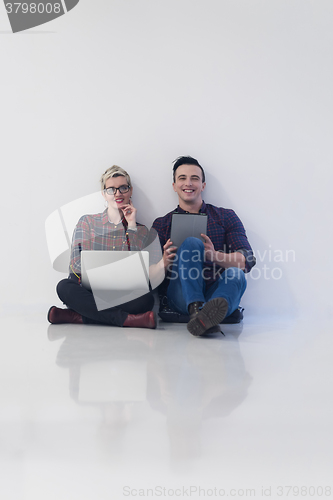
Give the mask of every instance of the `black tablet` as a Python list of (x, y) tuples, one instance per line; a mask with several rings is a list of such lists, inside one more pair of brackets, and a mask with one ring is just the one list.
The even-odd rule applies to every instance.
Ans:
[(202, 240), (200, 233), (207, 234), (207, 214), (193, 214), (187, 213), (183, 214), (177, 213), (172, 214), (171, 231), (170, 239), (175, 246), (179, 247), (183, 242), (187, 238), (191, 236), (198, 238)]

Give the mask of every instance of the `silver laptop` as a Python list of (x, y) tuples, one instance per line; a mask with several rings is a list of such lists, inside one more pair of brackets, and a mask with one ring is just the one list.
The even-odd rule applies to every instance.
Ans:
[(170, 239), (175, 246), (179, 247), (183, 242), (187, 238), (191, 236), (198, 238), (202, 240), (200, 233), (207, 234), (207, 214), (187, 214), (173, 213), (172, 215), (171, 230)]
[(117, 306), (139, 297), (149, 292), (149, 251), (89, 251), (83, 250), (81, 253), (81, 271), (82, 285), (93, 293), (98, 310), (102, 310), (111, 307)]

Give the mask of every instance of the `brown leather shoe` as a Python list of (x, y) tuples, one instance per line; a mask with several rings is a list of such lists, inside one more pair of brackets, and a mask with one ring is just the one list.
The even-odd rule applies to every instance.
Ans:
[(48, 321), (52, 324), (61, 324), (68, 323), (79, 324), (83, 324), (82, 316), (73, 310), (69, 309), (63, 309), (53, 306), (49, 309), (47, 317)]
[(154, 311), (147, 311), (149, 312), (133, 315), (135, 314), (128, 314), (128, 315), (123, 325), (124, 327), (145, 328), (155, 329), (156, 327), (156, 323), (155, 316), (153, 312)]
[(204, 334), (208, 330), (214, 326), (219, 324), (223, 320), (227, 313), (228, 309), (228, 303), (226, 299), (222, 297), (218, 297), (207, 302), (204, 306), (198, 313), (191, 317), (187, 325), (187, 328), (190, 333), (195, 336), (200, 336)]

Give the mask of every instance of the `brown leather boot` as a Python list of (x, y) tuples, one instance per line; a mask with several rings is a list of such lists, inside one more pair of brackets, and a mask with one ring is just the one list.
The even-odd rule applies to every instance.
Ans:
[(73, 323), (74, 324), (83, 324), (82, 316), (73, 310), (69, 309), (62, 309), (52, 305), (48, 312), (47, 318), (50, 323), (55, 324)]
[(155, 329), (156, 327), (156, 323), (155, 316), (153, 312), (154, 311), (147, 311), (149, 312), (133, 315), (135, 314), (128, 314), (128, 315), (123, 325), (124, 327), (145, 328)]
[(223, 320), (227, 313), (228, 309), (228, 303), (226, 299), (222, 297), (218, 297), (210, 300), (205, 304), (203, 308), (198, 311), (198, 313), (191, 316), (187, 326), (188, 331), (195, 336), (199, 336), (204, 335), (206, 331), (219, 324)]
[(189, 303), (188, 310), (190, 316), (190, 320), (194, 319), (194, 318), (199, 312), (203, 304), (203, 302), (194, 302), (190, 304)]

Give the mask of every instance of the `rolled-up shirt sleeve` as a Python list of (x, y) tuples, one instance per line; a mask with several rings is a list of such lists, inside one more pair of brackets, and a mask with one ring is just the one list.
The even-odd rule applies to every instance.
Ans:
[(248, 273), (256, 263), (256, 259), (253, 253), (252, 249), (250, 250), (242, 248), (243, 249), (238, 249), (237, 252), (242, 253), (245, 258), (245, 267), (244, 272)]
[(135, 251), (134, 250), (138, 251), (143, 249), (145, 247), (145, 243), (148, 237), (148, 230), (145, 226), (142, 225), (138, 226), (133, 230), (128, 227), (126, 231), (126, 235), (128, 238), (129, 248), (126, 249)]

